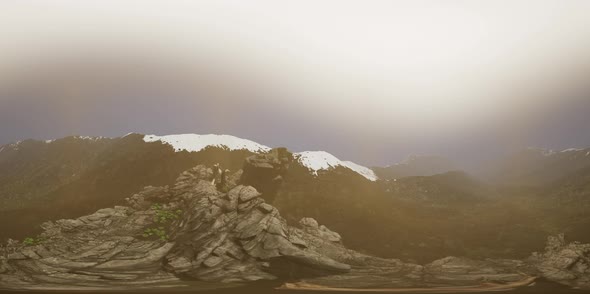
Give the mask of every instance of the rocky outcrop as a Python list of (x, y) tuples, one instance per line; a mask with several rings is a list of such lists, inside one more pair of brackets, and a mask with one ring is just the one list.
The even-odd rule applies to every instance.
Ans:
[(344, 247), (340, 235), (310, 218), (302, 218), (297, 226), (289, 226), (276, 208), (266, 202), (260, 192), (251, 186), (238, 184), (241, 172), (223, 175), (203, 166), (198, 166), (182, 173), (172, 187), (147, 187), (127, 199), (129, 205), (101, 209), (92, 214), (75, 219), (67, 219), (44, 223), (42, 235), (19, 242), (12, 240), (0, 249), (0, 288), (25, 289), (127, 289), (135, 287), (166, 287), (183, 285), (188, 280), (224, 283), (239, 283), (260, 280), (278, 279), (299, 282), (297, 288), (383, 288), (468, 287), (473, 290), (506, 289), (526, 285), (539, 277), (574, 287), (590, 289), (590, 245), (575, 243), (567, 244), (562, 236), (549, 238), (546, 252), (532, 255), (528, 260), (474, 260), (458, 257), (447, 257), (423, 266), (394, 259), (383, 259), (362, 254)]
[(286, 288), (295, 289), (323, 290), (347, 288), (365, 289), (372, 288), (391, 289), (399, 292), (402, 288), (413, 289), (420, 292), (438, 291), (449, 292), (471, 292), (507, 290), (531, 284), (537, 278), (541, 278), (575, 288), (584, 289), (590, 289), (590, 244), (566, 243), (563, 235), (549, 237), (545, 253), (535, 253), (529, 258), (525, 260), (492, 259), (476, 260), (460, 257), (447, 257), (432, 262), (424, 266), (406, 263), (392, 259), (382, 259), (353, 253), (348, 260), (353, 266), (350, 272), (304, 279), (297, 283), (286, 284)]
[(224, 194), (216, 189), (213, 181), (214, 173), (208, 168), (199, 166), (181, 174), (173, 187), (148, 187), (128, 199), (130, 207), (119, 206), (100, 210), (90, 215), (75, 219), (43, 223), (44, 232), (37, 237), (28, 239), (23, 243), (12, 242), (2, 249), (2, 258), (0, 262), (0, 287), (29, 289), (58, 288), (67, 287), (77, 289), (140, 286), (169, 283), (180, 283), (180, 277), (204, 281), (237, 282), (279, 278), (287, 271), (305, 276), (349, 271), (351, 266), (332, 258), (326, 253), (327, 247), (317, 250), (321, 244), (331, 244), (332, 256), (338, 256), (337, 251), (348, 252), (339, 242), (308, 233), (304, 230), (288, 226), (277, 210), (262, 199), (259, 192), (251, 186), (237, 185)]
[(318, 224), (316, 220), (312, 218), (302, 218), (299, 223), (305, 232), (317, 237), (328, 240), (332, 242), (341, 242), (341, 236), (337, 233), (330, 230), (326, 227)]
[(293, 160), (293, 155), (285, 148), (276, 148), (267, 153), (256, 154), (249, 157), (245, 160), (241, 182), (246, 185), (250, 185), (255, 187), (263, 193), (266, 200), (272, 202), (284, 179), (283, 179), (290, 164)]
[(566, 242), (563, 234), (556, 236), (549, 236), (544, 254), (534, 253), (528, 261), (537, 268), (541, 275), (548, 279), (559, 283), (578, 288), (590, 288), (590, 244), (581, 244), (577, 242), (569, 243)]

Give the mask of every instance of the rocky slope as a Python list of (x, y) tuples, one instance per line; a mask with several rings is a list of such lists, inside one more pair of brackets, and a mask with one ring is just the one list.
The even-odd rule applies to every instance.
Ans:
[(431, 176), (412, 176), (399, 179), (384, 181), (383, 184), (385, 192), (393, 197), (410, 201), (419, 201), (433, 205), (444, 205), (455, 204), (472, 205), (475, 203), (481, 202), (495, 196), (492, 188), (474, 179), (464, 172), (455, 171), (438, 174)]
[(101, 153), (116, 143), (117, 139), (95, 138), (86, 138), (73, 136), (53, 141), (41, 141), (27, 140), (4, 146), (0, 146), (0, 211), (4, 211), (23, 208), (30, 202), (38, 200), (55, 190), (76, 180), (94, 166), (98, 164), (97, 160)]
[(403, 287), (477, 286), (486, 281), (515, 285), (528, 284), (535, 275), (575, 287), (590, 288), (590, 245), (566, 244), (561, 237), (551, 239), (545, 253), (537, 254), (526, 260), (493, 260), (477, 261), (464, 258), (448, 257), (423, 266), (392, 259), (375, 258), (345, 248), (341, 242), (341, 236), (310, 218), (302, 218), (296, 227), (288, 225), (277, 209), (264, 201), (265, 196), (252, 187), (242, 185), (239, 171), (231, 175), (217, 166), (207, 168), (201, 165), (182, 173), (172, 186), (148, 187), (127, 199), (128, 206), (101, 209), (92, 214), (75, 219), (66, 219), (43, 223), (43, 231), (39, 236), (19, 242), (11, 240), (0, 249), (0, 288), (20, 289), (115, 289), (139, 287), (179, 286), (190, 280), (225, 283), (240, 283), (259, 280), (278, 279), (328, 287)]

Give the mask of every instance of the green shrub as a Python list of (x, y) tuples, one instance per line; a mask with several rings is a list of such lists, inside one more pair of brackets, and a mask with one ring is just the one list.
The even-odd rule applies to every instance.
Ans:
[(31, 237), (28, 237), (24, 239), (22, 243), (25, 246), (32, 246), (40, 244), (43, 242), (43, 238), (39, 237), (35, 238)]
[(156, 214), (156, 220), (154, 220), (158, 223), (166, 223), (172, 220), (177, 220), (182, 212), (183, 211), (179, 209), (174, 211), (166, 210), (165, 210), (161, 204), (153, 204), (151, 208)]
[(159, 227), (157, 228), (148, 228), (144, 230), (143, 237), (150, 237), (154, 236), (162, 240), (163, 241), (167, 241), (169, 237), (168, 236), (164, 228), (165, 227)]

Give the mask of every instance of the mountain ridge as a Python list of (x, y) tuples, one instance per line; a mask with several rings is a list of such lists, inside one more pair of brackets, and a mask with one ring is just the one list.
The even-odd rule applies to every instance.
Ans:
[[(44, 142), (48, 144), (67, 138), (70, 138), (95, 141), (105, 139), (120, 139), (132, 135), (139, 135), (143, 136), (143, 141), (147, 143), (159, 142), (171, 146), (177, 152), (185, 151), (190, 152), (198, 152), (206, 148), (211, 147), (227, 148), (230, 150), (247, 150), (251, 152), (268, 152), (272, 148), (256, 142), (231, 135), (223, 134), (209, 134), (203, 135), (190, 133), (158, 136), (159, 135), (146, 135), (131, 132), (124, 136), (115, 138), (80, 136), (70, 136), (58, 139), (40, 141), (30, 139), (25, 141)], [(312, 173), (317, 174), (317, 170), (324, 170), (339, 166), (353, 170), (369, 180), (374, 181), (378, 178), (371, 169), (351, 161), (342, 161), (335, 156), (325, 151), (303, 151), (297, 153), (299, 162), (308, 167)], [(17, 148), (22, 141), (21, 141), (0, 146), (0, 154), (4, 148)]]

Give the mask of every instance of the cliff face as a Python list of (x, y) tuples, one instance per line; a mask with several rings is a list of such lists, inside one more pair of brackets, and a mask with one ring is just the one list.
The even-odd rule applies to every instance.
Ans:
[(345, 248), (342, 244), (340, 235), (310, 218), (301, 219), (296, 226), (289, 226), (276, 208), (265, 202), (263, 195), (251, 186), (241, 185), (240, 171), (232, 175), (219, 172), (201, 165), (182, 173), (173, 186), (148, 187), (127, 199), (128, 206), (101, 209), (92, 214), (75, 219), (67, 219), (43, 223), (43, 232), (39, 236), (26, 239), (22, 242), (11, 241), (0, 249), (0, 288), (25, 289), (111, 289), (181, 285), (187, 280), (229, 283), (276, 279), (288, 281), (301, 281), (316, 285), (346, 287), (433, 287), (453, 285), (476, 286), (485, 281), (519, 285), (538, 276), (576, 287), (590, 288), (589, 245), (557, 243), (553, 241), (545, 253), (535, 255), (526, 261), (510, 260), (491, 260), (481, 261), (452, 257), (441, 259), (424, 266), (368, 256)]

